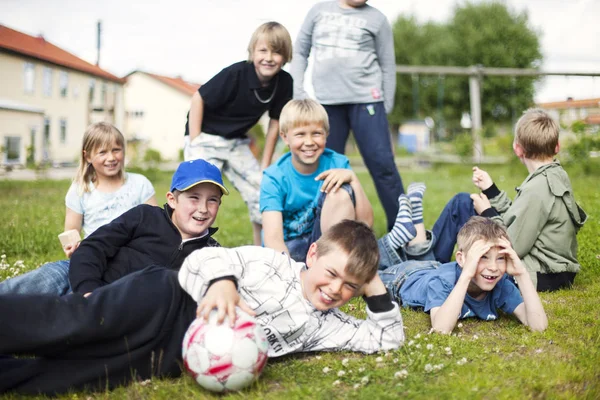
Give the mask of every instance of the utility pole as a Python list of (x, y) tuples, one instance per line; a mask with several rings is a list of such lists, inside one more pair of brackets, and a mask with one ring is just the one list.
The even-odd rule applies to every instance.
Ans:
[(97, 55), (96, 66), (100, 66), (100, 59), (101, 43), (102, 25), (102, 21), (98, 19), (97, 24)]

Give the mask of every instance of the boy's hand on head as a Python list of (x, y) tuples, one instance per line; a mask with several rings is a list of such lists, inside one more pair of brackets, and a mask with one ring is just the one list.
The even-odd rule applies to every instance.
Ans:
[(481, 190), (486, 190), (492, 186), (493, 182), (489, 174), (485, 170), (479, 169), (476, 165), (473, 168), (473, 173), (472, 180), (475, 186), (477, 186)]
[(352, 170), (340, 168), (338, 169), (331, 169), (323, 172), (316, 177), (315, 180), (323, 180), (323, 184), (321, 188), (321, 192), (329, 193), (330, 191), (335, 192), (345, 183), (349, 183), (356, 179), (356, 176)]
[(505, 238), (499, 238), (498, 241), (498, 245), (501, 249), (498, 253), (504, 254), (506, 258), (506, 273), (512, 276), (519, 276), (527, 272), (521, 260), (509, 241)]
[(78, 247), (79, 247), (80, 241), (76, 242), (77, 243), (67, 245), (63, 247), (63, 250), (68, 258), (72, 257), (71, 256)]
[(482, 256), (488, 252), (492, 247), (490, 243), (486, 241), (482, 240), (477, 240), (472, 244), (470, 248), (467, 252), (465, 256), (465, 261), (462, 267), (462, 271), (461, 276), (464, 274), (467, 278), (471, 279), (475, 277), (478, 265), (480, 260)]
[(487, 209), (491, 208), (491, 204), (489, 200), (485, 194), (481, 193), (477, 193), (475, 194), (471, 194), (470, 197), (472, 199), (475, 211), (479, 214), (480, 214)]
[(217, 324), (223, 323), (225, 316), (228, 316), (230, 326), (233, 327), (236, 319), (236, 313), (235, 308), (237, 306), (253, 317), (256, 313), (241, 299), (234, 283), (229, 280), (220, 280), (211, 285), (202, 299), (198, 304), (197, 313), (197, 317), (208, 321), (210, 313), (213, 309), (217, 309)]

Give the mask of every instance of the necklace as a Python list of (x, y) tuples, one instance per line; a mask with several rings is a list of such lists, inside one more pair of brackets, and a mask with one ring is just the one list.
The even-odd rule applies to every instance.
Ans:
[(259, 95), (257, 90), (255, 89), (253, 89), (256, 99), (263, 104), (267, 104), (268, 103), (273, 99), (277, 89), (278, 85), (278, 80), (279, 76), (277, 76), (276, 79), (273, 91), (269, 98), (268, 98), (265, 100), (262, 99)]

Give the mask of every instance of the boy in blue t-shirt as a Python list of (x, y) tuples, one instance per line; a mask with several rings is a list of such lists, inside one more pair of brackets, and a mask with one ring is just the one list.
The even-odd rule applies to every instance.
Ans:
[[(505, 229), (494, 221), (484, 217), (474, 216), (468, 220), (458, 233), (457, 242), (456, 262), (440, 265), (434, 261), (406, 261), (379, 272), (381, 279), (396, 299), (406, 307), (418, 308), (430, 314), (432, 328), (437, 332), (450, 333), (454, 328), (458, 319), (476, 317), (485, 320), (494, 320), (498, 318), (498, 308), (509, 314), (514, 314), (521, 322), (536, 331), (543, 331), (548, 325), (547, 317), (532, 281), (524, 265), (512, 247)], [(516, 281), (517, 287), (509, 275)]]
[(296, 261), (304, 261), (310, 244), (316, 241), (328, 228), (344, 219), (359, 220), (372, 227), (373, 219), (373, 209), (355, 173), (351, 170), (347, 157), (325, 148), (326, 140), (329, 130), (328, 116), (324, 108), (317, 101), (307, 99), (289, 101), (280, 114), (280, 136), (289, 147), (290, 151), (264, 171), (260, 193), (260, 209), (263, 221), (264, 245), (287, 253)]

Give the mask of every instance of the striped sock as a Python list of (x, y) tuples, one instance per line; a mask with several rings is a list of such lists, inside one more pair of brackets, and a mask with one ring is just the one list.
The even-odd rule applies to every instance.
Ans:
[(386, 236), (388, 242), (392, 248), (396, 249), (400, 248), (411, 241), (416, 235), (416, 230), (412, 221), (412, 212), (409, 198), (405, 194), (401, 194), (399, 198), (398, 197), (399, 208), (396, 220), (392, 229)]
[(408, 197), (410, 200), (412, 211), (412, 220), (413, 224), (423, 223), (423, 198), (426, 187), (424, 183), (420, 182), (416, 182), (409, 185), (407, 191)]

